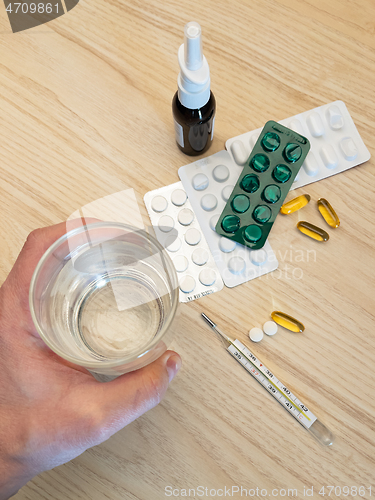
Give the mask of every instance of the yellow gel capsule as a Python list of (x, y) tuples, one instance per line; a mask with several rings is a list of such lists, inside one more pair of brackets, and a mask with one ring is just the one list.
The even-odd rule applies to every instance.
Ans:
[(294, 318), (282, 312), (278, 311), (273, 311), (271, 314), (272, 320), (278, 324), (279, 325), (293, 332), (298, 333), (302, 333), (305, 329), (304, 325), (300, 322)]
[(282, 205), (279, 211), (283, 214), (290, 214), (302, 208), (309, 203), (310, 199), (311, 199), (310, 195), (306, 194), (297, 197)]
[(304, 221), (300, 221), (299, 223), (298, 221), (297, 227), (302, 233), (318, 241), (326, 241), (329, 239), (329, 235), (327, 232), (320, 228), (308, 222)]
[(335, 211), (331, 205), (326, 199), (322, 198), (320, 198), (317, 203), (319, 212), (320, 212), (327, 224), (333, 228), (335, 228), (339, 227), (340, 223), (340, 221)]

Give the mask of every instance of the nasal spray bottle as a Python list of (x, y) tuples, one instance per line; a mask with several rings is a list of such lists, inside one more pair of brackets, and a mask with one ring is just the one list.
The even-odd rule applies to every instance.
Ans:
[(210, 76), (208, 63), (202, 52), (201, 26), (196, 22), (190, 22), (185, 25), (184, 32), (184, 43), (179, 47), (178, 56), (180, 71), (178, 78), (178, 90), (174, 96), (172, 106), (175, 128), (176, 139), (178, 146), (185, 154), (194, 156), (204, 153), (210, 146), (213, 139), (216, 104), (214, 96), (210, 89)]

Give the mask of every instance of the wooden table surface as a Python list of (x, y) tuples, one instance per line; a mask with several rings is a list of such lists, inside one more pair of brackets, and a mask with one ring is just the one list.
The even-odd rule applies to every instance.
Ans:
[[(316, 207), (318, 197), (326, 197), (337, 210), (342, 224), (323, 245), (300, 234), (295, 226), (300, 214), (278, 218), (269, 239), (281, 265), (275, 273), (181, 306), (181, 328), (172, 345), (182, 356), (183, 366), (162, 403), (108, 440), (67, 464), (37, 476), (16, 495), (16, 500), (103, 500), (162, 500), (174, 488), (173, 499), (190, 493), (190, 498), (210, 497), (241, 486), (254, 496), (293, 496), (289, 490), (318, 499), (322, 487), (335, 486), (330, 498), (343, 498), (349, 485), (349, 498), (368, 498), (375, 495), (374, 288), (375, 252), (374, 159), (367, 163), (289, 194), (310, 193), (313, 202), (304, 209), (303, 218), (324, 226)], [(4, 7), (0, 5), (0, 113), (1, 233), (0, 282), (6, 278), (30, 230), (64, 220), (76, 210), (96, 199), (133, 187), (145, 222), (147, 217), (142, 198), (146, 192), (178, 181), (177, 168), (192, 161), (176, 148), (170, 105), (177, 85), (177, 54), (186, 21), (195, 20), (202, 24), (204, 53), (210, 65), (212, 89), (217, 101), (214, 142), (206, 156), (224, 149), (226, 139), (262, 126), (269, 119), (279, 120), (339, 99), (344, 100), (367, 147), (374, 156), (375, 3), (371, 0), (356, 2), (337, 0), (189, 1), (83, 0), (69, 13), (41, 27), (12, 34)], [(324, 448), (231, 358), (199, 316), (203, 310), (225, 330), (246, 343), (249, 329), (263, 324), (275, 308), (296, 316), (307, 325), (304, 334), (296, 335), (284, 330), (251, 347), (276, 375), (297, 394), (336, 435), (334, 447)], [(232, 497), (241, 499), (241, 492), (234, 489)]]

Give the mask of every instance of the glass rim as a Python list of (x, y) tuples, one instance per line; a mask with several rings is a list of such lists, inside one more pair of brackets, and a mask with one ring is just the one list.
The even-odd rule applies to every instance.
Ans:
[[(146, 231), (127, 224), (114, 222), (101, 222), (95, 223), (84, 224), (67, 232), (59, 238), (47, 249), (38, 262), (31, 279), (29, 290), (29, 307), (33, 323), (40, 337), (48, 347), (62, 358), (76, 365), (85, 367), (89, 369), (102, 368), (110, 368), (124, 365), (140, 359), (155, 348), (162, 340), (165, 334), (168, 330), (175, 316), (179, 301), (178, 280), (175, 268), (171, 259), (163, 246), (157, 241), (155, 237), (148, 233)], [(37, 318), (33, 302), (35, 287), (40, 273), (48, 257), (63, 243), (72, 237), (87, 230), (88, 226), (91, 229), (110, 229), (110, 228), (127, 230), (127, 232), (135, 232), (152, 243), (157, 249), (167, 267), (166, 271), (174, 283), (172, 283), (172, 302), (172, 308), (168, 318), (162, 328), (147, 347), (147, 349), (141, 348), (129, 355), (105, 361), (93, 360), (79, 360), (63, 352), (54, 342), (47, 338), (40, 323)]]

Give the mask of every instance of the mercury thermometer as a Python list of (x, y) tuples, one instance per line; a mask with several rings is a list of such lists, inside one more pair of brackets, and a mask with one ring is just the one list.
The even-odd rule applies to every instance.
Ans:
[(215, 323), (202, 312), (202, 316), (212, 329), (219, 335), (225, 346), (232, 356), (284, 407), (284, 408), (324, 446), (333, 445), (334, 437), (330, 430), (321, 422), (317, 418), (282, 382), (278, 380), (272, 372), (246, 347), (238, 340), (233, 340), (220, 330)]

